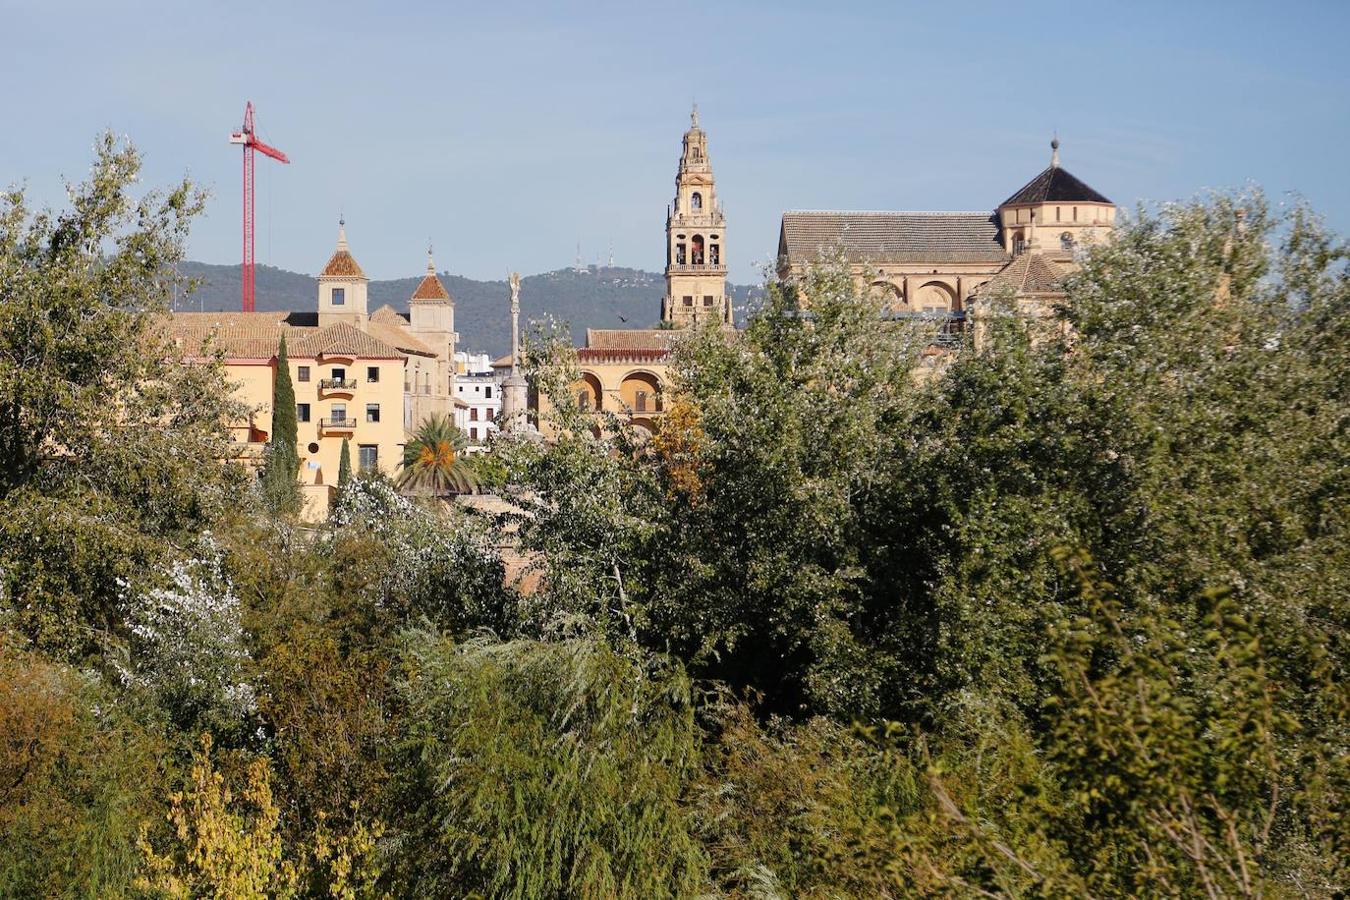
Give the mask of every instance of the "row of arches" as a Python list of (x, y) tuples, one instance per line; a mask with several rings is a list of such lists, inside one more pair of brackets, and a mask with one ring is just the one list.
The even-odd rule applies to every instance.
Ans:
[(595, 412), (606, 411), (651, 415), (663, 412), (663, 401), (661, 381), (654, 373), (643, 370), (635, 370), (624, 375), (616, 388), (607, 388), (593, 371), (583, 371), (580, 378), (573, 386), (577, 407), (582, 410)]
[(674, 261), (676, 265), (720, 265), (720, 244), (717, 242), (719, 235), (712, 235), (712, 240), (706, 244), (702, 234), (694, 234), (686, 243), (684, 235), (676, 235), (676, 241), (674, 249)]
[(929, 281), (911, 290), (911, 296), (907, 297), (902, 286), (891, 281), (877, 280), (872, 283), (871, 288), (882, 293), (888, 310), (896, 312), (907, 312), (936, 314), (962, 311), (961, 299), (949, 285), (940, 281)]

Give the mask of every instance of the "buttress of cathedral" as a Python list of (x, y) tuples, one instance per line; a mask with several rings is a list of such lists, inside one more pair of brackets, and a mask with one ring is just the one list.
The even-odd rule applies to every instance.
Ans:
[(683, 150), (677, 171), (675, 197), (666, 217), (667, 259), (665, 273), (667, 288), (663, 301), (661, 319), (680, 326), (711, 322), (731, 326), (732, 310), (726, 288), (725, 239), (725, 217), (716, 193), (715, 181), (707, 147), (707, 135), (699, 125), (697, 105), (691, 111), (691, 124), (683, 138)]

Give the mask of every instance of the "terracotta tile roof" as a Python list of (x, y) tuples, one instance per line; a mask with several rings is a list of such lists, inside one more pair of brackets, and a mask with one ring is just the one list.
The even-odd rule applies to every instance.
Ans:
[(669, 350), (680, 334), (678, 330), (650, 329), (586, 329), (586, 349), (601, 350)]
[(451, 300), (450, 295), (437, 275), (433, 272), (428, 272), (412, 294), (412, 300)]
[(654, 348), (579, 348), (577, 352), (579, 362), (586, 363), (617, 362), (661, 362), (668, 358), (671, 350)]
[(318, 328), (313, 314), (281, 312), (200, 313), (186, 312), (174, 313), (167, 317), (164, 325), (170, 336), (184, 352), (194, 352), (209, 339), (211, 347), (224, 353), (227, 359), (268, 360), (277, 354), (282, 335), (286, 335), (288, 355), (293, 358), (316, 358), (323, 354), (340, 354), (372, 358), (402, 359), (404, 355), (396, 346), (345, 322)]
[(209, 340), (211, 348), (222, 351), (228, 358), (242, 359), (270, 359), (278, 352), (281, 334), (288, 334), (288, 352), (293, 352), (291, 345), (300, 335), (287, 322), (288, 313), (282, 312), (178, 312), (165, 317), (164, 327), (171, 339), (186, 353), (197, 351)]
[(779, 253), (789, 264), (815, 262), (841, 248), (846, 258), (854, 262), (956, 262), (997, 263), (1008, 259), (999, 238), (997, 218), (987, 212), (864, 212), (790, 211), (782, 214)]
[(1107, 198), (1058, 165), (1051, 165), (1030, 181), (1005, 201), (1001, 206), (1050, 202), (1075, 202), (1112, 203)]
[(324, 355), (347, 355), (368, 358), (403, 358), (403, 354), (396, 347), (349, 323), (341, 322), (313, 330), (294, 343), (293, 351), (291, 339), (288, 335), (288, 351), (291, 355), (317, 357)]
[(400, 325), (395, 325), (375, 321), (373, 317), (368, 322), (367, 329), (373, 336), (407, 353), (435, 357), (437, 352), (414, 336), (409, 330), (408, 323), (400, 318)]
[(319, 275), (324, 276), (355, 277), (366, 278), (365, 274), (348, 249), (337, 249)]
[(1063, 269), (1039, 253), (1028, 252), (1020, 255), (1002, 269), (989, 281), (979, 287), (976, 292), (979, 296), (988, 296), (1010, 288), (1014, 295), (1037, 294), (1063, 294), (1062, 280), (1065, 274)]
[(409, 320), (407, 316), (400, 313), (389, 304), (384, 304), (370, 315), (369, 321), (373, 323), (400, 326), (406, 326)]

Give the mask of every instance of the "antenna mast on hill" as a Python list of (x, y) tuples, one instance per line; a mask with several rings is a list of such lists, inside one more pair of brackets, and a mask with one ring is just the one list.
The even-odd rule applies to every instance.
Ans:
[(243, 146), (243, 259), (241, 269), (241, 303), (243, 312), (253, 312), (255, 307), (255, 241), (254, 232), (255, 214), (254, 191), (254, 150), (283, 163), (289, 163), (287, 156), (281, 151), (259, 140), (255, 134), (253, 105), (250, 100), (246, 105), (244, 120), (241, 130), (230, 135), (229, 142)]

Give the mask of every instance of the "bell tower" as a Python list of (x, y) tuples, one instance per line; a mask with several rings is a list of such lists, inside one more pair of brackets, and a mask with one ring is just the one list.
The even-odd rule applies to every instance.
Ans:
[(691, 111), (691, 124), (683, 139), (683, 151), (678, 167), (674, 202), (668, 210), (667, 235), (666, 295), (662, 304), (662, 320), (679, 326), (710, 322), (725, 325), (732, 324), (731, 303), (726, 291), (725, 223), (707, 150), (707, 136), (699, 124), (697, 105)]
[(346, 322), (363, 328), (368, 318), (368, 278), (351, 254), (345, 233), (345, 221), (340, 219), (338, 235), (335, 251), (319, 276), (319, 288), (318, 321), (321, 328), (339, 322)]

